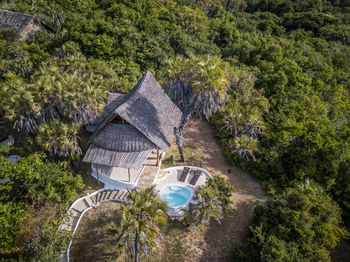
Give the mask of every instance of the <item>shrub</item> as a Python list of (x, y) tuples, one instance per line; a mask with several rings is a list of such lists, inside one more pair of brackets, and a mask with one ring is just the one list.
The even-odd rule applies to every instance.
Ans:
[(306, 182), (288, 190), (277, 198), (270, 198), (267, 202), (265, 206), (257, 206), (255, 209), (256, 218), (254, 223), (250, 228), (252, 236), (247, 243), (236, 251), (235, 256), (235, 261), (331, 261), (328, 250), (336, 246), (340, 239), (348, 235), (348, 232), (340, 227), (341, 219), (341, 210), (336, 202), (334, 202), (330, 196), (326, 194), (321, 186), (314, 182)]

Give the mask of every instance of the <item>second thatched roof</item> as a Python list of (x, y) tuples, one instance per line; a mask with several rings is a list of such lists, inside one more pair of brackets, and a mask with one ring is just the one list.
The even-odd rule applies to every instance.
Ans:
[(35, 22), (35, 16), (30, 15), (22, 13), (13, 12), (5, 10), (0, 9), (0, 30), (9, 29), (10, 29), (16, 33), (20, 36), (22, 40), (25, 40), (33, 36), (37, 31), (41, 30), (41, 27), (37, 24)]

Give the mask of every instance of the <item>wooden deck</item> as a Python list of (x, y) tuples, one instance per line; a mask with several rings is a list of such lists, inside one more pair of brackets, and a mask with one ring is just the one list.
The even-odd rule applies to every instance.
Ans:
[(137, 186), (137, 187), (142, 188), (151, 187), (156, 177), (157, 173), (159, 169), (158, 167), (150, 166), (146, 166), (138, 181)]

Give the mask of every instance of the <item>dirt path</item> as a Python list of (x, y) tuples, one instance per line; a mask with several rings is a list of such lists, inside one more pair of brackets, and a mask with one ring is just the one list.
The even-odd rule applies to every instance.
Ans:
[(225, 175), (233, 187), (234, 191), (232, 198), (234, 205), (235, 213), (224, 220), (221, 225), (213, 221), (209, 227), (202, 226), (193, 229), (191, 233), (185, 238), (189, 245), (187, 250), (189, 255), (185, 256), (185, 261), (230, 261), (233, 249), (237, 247), (247, 236), (248, 231), (247, 228), (253, 218), (253, 209), (258, 203), (262, 203), (265, 199), (265, 194), (260, 184), (255, 177), (231, 165), (226, 161), (223, 153), (214, 136), (214, 131), (207, 121), (194, 120), (189, 122), (185, 132), (185, 145), (198, 144), (202, 152), (201, 167), (207, 170), (213, 175), (218, 175), (220, 174)]
[[(189, 122), (185, 130), (184, 141), (184, 151), (189, 148), (194, 151), (195, 159), (193, 163), (207, 170), (213, 175), (224, 175), (233, 187), (233, 191), (232, 200), (234, 204), (235, 213), (227, 217), (219, 224), (212, 220), (209, 226), (202, 225), (193, 227), (188, 230), (171, 225), (162, 242), (160, 249), (146, 261), (149, 262), (161, 262), (180, 261), (197, 262), (232, 261), (233, 250), (241, 244), (248, 236), (248, 227), (251, 223), (254, 216), (253, 211), (254, 207), (259, 203), (263, 203), (265, 199), (265, 194), (258, 180), (248, 173), (231, 165), (227, 162), (221, 149), (214, 136), (214, 131), (208, 122), (194, 119)], [(170, 154), (173, 153), (177, 154), (177, 150), (172, 147)], [(187, 158), (192, 158), (188, 154)], [(189, 161), (188, 165), (193, 164)]]

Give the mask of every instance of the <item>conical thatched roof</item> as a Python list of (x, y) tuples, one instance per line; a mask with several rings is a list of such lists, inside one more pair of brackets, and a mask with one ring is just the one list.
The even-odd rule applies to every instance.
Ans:
[[(125, 95), (117, 94), (110, 94), (110, 99), (101, 118), (97, 120), (98, 126), (91, 138), (89, 142), (90, 146), (83, 160), (83, 161), (112, 166), (119, 166), (126, 167), (130, 166), (130, 161), (126, 160), (127, 154), (132, 153), (132, 157), (140, 162), (152, 149), (159, 148), (167, 152), (172, 142), (174, 131), (174, 127), (178, 127), (182, 114), (178, 108), (171, 100), (148, 70), (142, 78), (129, 94)], [(118, 124), (110, 122), (117, 116), (125, 120), (129, 125)], [(123, 152), (124, 161), (117, 160), (116, 157)], [(137, 156), (133, 153), (139, 152)]]
[(113, 111), (102, 120), (92, 137), (95, 137), (101, 130), (105, 128), (112, 119), (117, 115), (121, 117), (136, 128), (158, 147), (164, 151), (168, 151), (171, 144), (174, 133), (174, 127), (177, 127), (182, 117), (182, 113), (178, 107), (174, 104), (159, 84), (151, 73), (147, 71), (137, 85), (132, 89), (128, 95), (124, 95), (120, 100), (125, 99), (123, 103), (119, 104), (119, 100)]
[(15, 32), (21, 36), (22, 40), (25, 40), (31, 37), (38, 31), (41, 29), (38, 25), (34, 23), (35, 17), (35, 16), (30, 15), (26, 14), (13, 12), (0, 9), (0, 30), (9, 29), (13, 30)]

